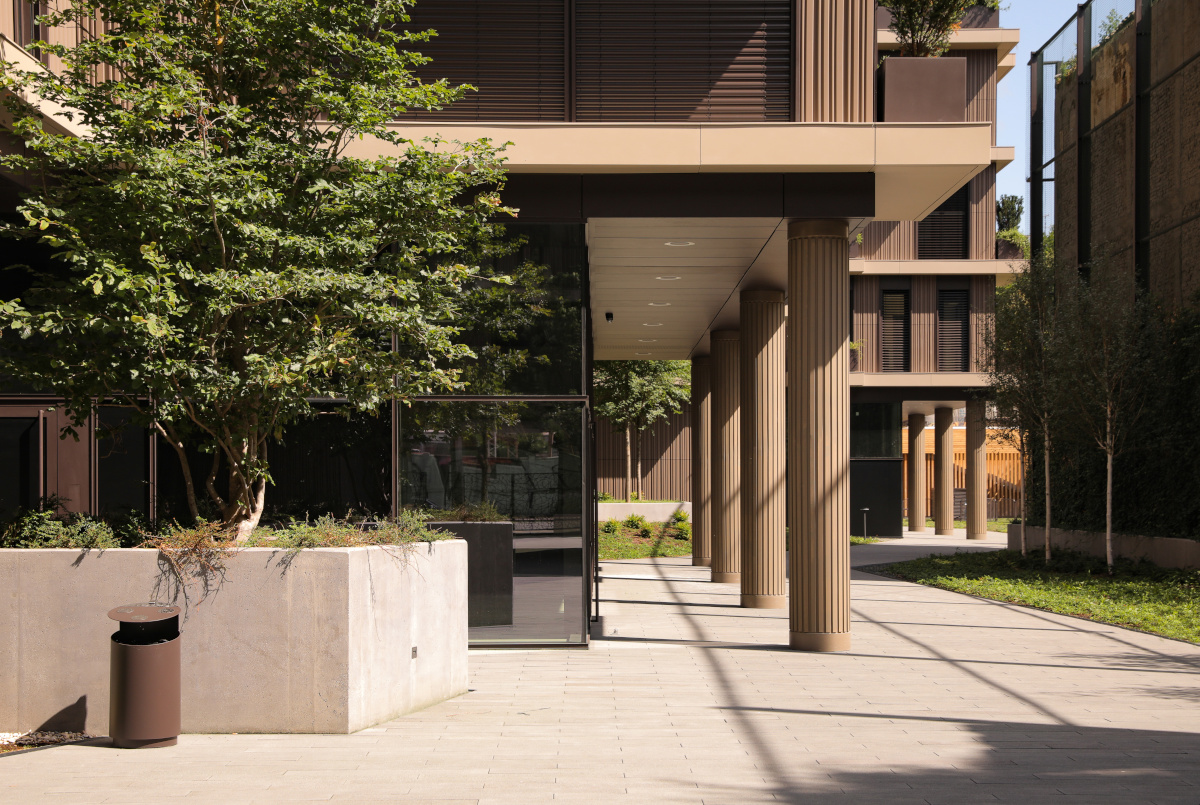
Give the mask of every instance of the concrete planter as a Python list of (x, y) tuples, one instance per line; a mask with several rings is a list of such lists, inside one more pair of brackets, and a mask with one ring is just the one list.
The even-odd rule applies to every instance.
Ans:
[[(1113, 534), (1113, 556), (1134, 560), (1145, 559), (1161, 567), (1180, 569), (1200, 569), (1200, 541), (1187, 539), (1122, 535)], [(1104, 533), (1073, 531), (1054, 528), (1051, 532), (1051, 549), (1075, 551), (1102, 558), (1106, 555)], [(1032, 552), (1045, 550), (1044, 528), (1029, 526), (1026, 533), (1027, 550)], [(1008, 549), (1020, 550), (1020, 524), (1011, 524), (1008, 528)]]
[(350, 733), (463, 693), (467, 686), (467, 543), (457, 540), (392, 547), (311, 549), (294, 553), (271, 549), (245, 549), (230, 558), (222, 584), (201, 601), (198, 588), (172, 597), (173, 579), (154, 550), (131, 549), (88, 551), (0, 549), (0, 712), (0, 732), (41, 728), (79, 730), (102, 735), (109, 729), (109, 642), (114, 626), (105, 615), (112, 606), (141, 601), (174, 599), (187, 609), (182, 631), (182, 730), (189, 733)]
[(879, 120), (887, 123), (908, 122), (966, 122), (966, 60), (959, 58), (921, 58), (892, 56), (884, 60), (878, 71), (878, 88)]
[(648, 502), (603, 502), (597, 504), (598, 510), (598, 521), (603, 522), (610, 519), (623, 520), (631, 514), (637, 514), (643, 516), (649, 522), (668, 522), (676, 511), (685, 511), (691, 519), (692, 507), (691, 502), (664, 502), (660, 503)]

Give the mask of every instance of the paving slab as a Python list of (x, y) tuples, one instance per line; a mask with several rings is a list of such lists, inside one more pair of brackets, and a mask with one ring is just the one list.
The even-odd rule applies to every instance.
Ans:
[[(736, 587), (708, 583), (708, 571), (680, 558), (603, 563), (602, 626), (588, 650), (472, 651), (470, 694), (351, 736), (273, 735), (182, 736), (177, 747), (136, 751), (114, 750), (101, 741), (0, 758), (0, 802), (145, 803), (172, 801), (239, 803), (291, 801), (501, 803), (853, 803), (1184, 803), (1200, 805), (1200, 647), (1099, 624), (887, 579), (856, 570), (852, 579), (854, 644), (848, 653), (820, 655), (788, 651), (786, 611), (742, 610)], [(953, 536), (914, 535), (851, 549), (855, 568), (957, 550), (993, 550), (1005, 546), (1002, 534), (969, 544), (961, 532)]]

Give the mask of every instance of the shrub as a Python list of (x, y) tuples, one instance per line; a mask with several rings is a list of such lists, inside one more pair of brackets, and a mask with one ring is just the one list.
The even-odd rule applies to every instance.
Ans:
[(621, 523), (615, 519), (610, 519), (600, 524), (600, 532), (607, 534), (615, 534), (619, 532), (621, 528)]
[(640, 537), (645, 538), (649, 538), (653, 537), (653, 532), (652, 528), (648, 525), (643, 525), (640, 529), (638, 533)]
[(598, 495), (598, 502), (615, 502), (616, 498), (609, 494), (601, 491)]
[(482, 522), (497, 522), (507, 520), (506, 516), (501, 513), (491, 501), (481, 501), (473, 503), (464, 503), (449, 509), (434, 509), (420, 510), (426, 520), (441, 521)]
[(686, 523), (689, 521), (689, 516), (687, 512), (681, 509), (674, 511), (671, 517), (671, 522), (675, 524)]
[(629, 514), (623, 522), (623, 525), (629, 528), (635, 529), (639, 529), (645, 526), (646, 520), (644, 516), (634, 513)]
[(676, 522), (674, 526), (675, 534), (675, 539), (686, 540), (690, 540), (692, 536), (692, 528), (691, 524), (685, 521), (680, 522)]
[(61, 511), (52, 500), (49, 507), (38, 510), (24, 510), (4, 525), (0, 535), (0, 548), (48, 548), (99, 549), (116, 548), (122, 546), (110, 527), (102, 521), (83, 515)]

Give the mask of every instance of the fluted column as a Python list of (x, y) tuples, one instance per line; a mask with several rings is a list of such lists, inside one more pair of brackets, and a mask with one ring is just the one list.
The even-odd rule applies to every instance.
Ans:
[(908, 483), (907, 490), (909, 531), (919, 533), (927, 531), (926, 518), (926, 463), (925, 436), (926, 416), (922, 414), (910, 414), (908, 422)]
[(799, 650), (836, 651), (850, 648), (849, 521), (849, 276), (847, 223), (837, 220), (802, 220), (789, 223), (788, 322), (788, 373), (790, 388), (787, 402), (789, 518), (791, 549), (789, 557), (790, 595), (789, 622), (791, 647)]
[(966, 411), (966, 537), (971, 540), (981, 540), (986, 538), (987, 512), (987, 470), (986, 447), (986, 400), (967, 400)]
[(784, 292), (777, 290), (747, 290), (740, 293), (741, 448), (741, 606), (759, 608), (782, 608), (787, 606), (785, 556), (786, 500), (785, 395), (785, 361), (786, 341)]
[(711, 461), (711, 406), (710, 379), (711, 363), (708, 355), (692, 358), (691, 371), (692, 519), (693, 537), (692, 566), (711, 566)]
[(711, 369), (711, 416), (712, 420), (711, 451), (712, 462), (711, 535), (711, 581), (722, 583), (738, 583), (740, 579), (740, 442), (739, 335), (736, 330), (715, 331), (710, 335)]
[(943, 407), (935, 408), (935, 452), (933, 500), (932, 504), (936, 535), (953, 535), (954, 524), (953, 507), (954, 474), (953, 469), (953, 409)]

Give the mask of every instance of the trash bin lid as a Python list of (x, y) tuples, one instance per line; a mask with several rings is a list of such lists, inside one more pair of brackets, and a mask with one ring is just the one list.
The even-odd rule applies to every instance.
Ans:
[(182, 610), (178, 607), (153, 603), (137, 603), (121, 606), (108, 611), (108, 617), (115, 621), (135, 623), (145, 623), (165, 620), (179, 615)]

